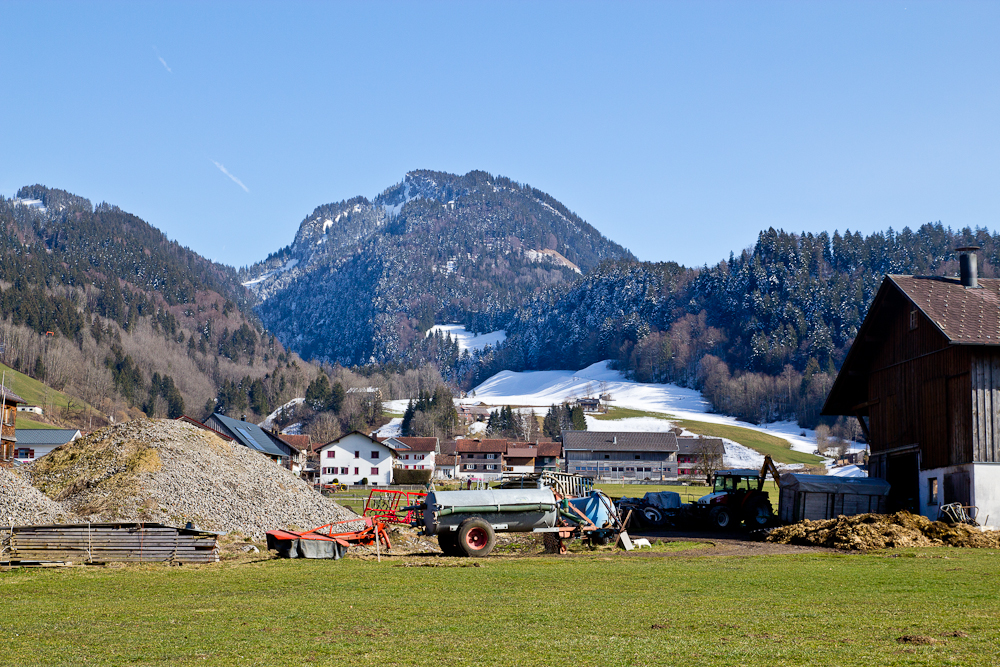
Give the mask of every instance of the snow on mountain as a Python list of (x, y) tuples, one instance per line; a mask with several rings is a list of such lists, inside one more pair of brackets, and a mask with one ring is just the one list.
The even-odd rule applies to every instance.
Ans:
[(287, 410), (289, 414), (294, 414), (295, 407), (304, 403), (305, 399), (303, 398), (294, 398), (275, 410), (266, 417), (263, 421), (258, 424), (261, 428), (269, 429), (273, 429), (275, 420), (283, 410)]
[(506, 332), (502, 330), (478, 334), (467, 331), (464, 325), (456, 324), (436, 325), (427, 331), (427, 336), (432, 335), (438, 331), (449, 334), (457, 341), (460, 352), (467, 350), (471, 352), (482, 349), (489, 345), (495, 348), (506, 339)]

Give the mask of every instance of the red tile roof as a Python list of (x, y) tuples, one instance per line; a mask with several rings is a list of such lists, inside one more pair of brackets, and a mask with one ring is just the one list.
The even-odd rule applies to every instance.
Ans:
[(484, 439), (479, 441), (468, 439), (458, 439), (456, 442), (456, 451), (464, 453), (484, 453), (488, 452), (501, 453), (506, 452), (508, 441), (505, 439)]
[(432, 452), (436, 451), (438, 444), (438, 438), (432, 437), (396, 437), (394, 439), (408, 446), (410, 451), (427, 452)]

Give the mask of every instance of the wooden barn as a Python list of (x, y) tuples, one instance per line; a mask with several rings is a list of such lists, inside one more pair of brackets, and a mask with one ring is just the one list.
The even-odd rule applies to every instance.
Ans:
[(870, 444), (869, 476), (885, 479), (891, 486), (887, 510), (908, 509), (936, 520), (940, 504), (954, 502), (978, 506), (980, 524), (989, 517), (989, 525), (1000, 523), (1000, 279), (977, 279), (975, 249), (962, 249), (960, 278), (886, 275), (823, 408), (823, 415), (856, 415)]

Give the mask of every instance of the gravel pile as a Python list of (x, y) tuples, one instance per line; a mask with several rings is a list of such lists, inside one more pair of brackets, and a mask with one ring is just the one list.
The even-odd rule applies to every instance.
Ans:
[(29, 484), (17, 471), (0, 468), (0, 530), (7, 526), (18, 525), (43, 525), (68, 522), (74, 520), (61, 505), (53, 501)]
[(236, 443), (228, 443), (212, 433), (183, 422), (147, 419), (122, 423), (108, 427), (57, 449), (25, 470), (35, 487), (70, 510), (90, 521), (150, 521), (182, 526), (190, 520), (197, 528), (223, 532), (237, 531), (256, 540), (262, 540), (266, 531), (281, 528), (305, 529), (357, 517), (354, 513), (321, 496), (306, 483), (261, 454)]
[(833, 519), (812, 521), (808, 520), (774, 529), (768, 536), (768, 541), (781, 543), (820, 546), (864, 552), (888, 548), (928, 546), (943, 546), (989, 548), (1000, 548), (1000, 531), (983, 531), (978, 528), (964, 524), (952, 525), (938, 521), (933, 522), (925, 517), (904, 511), (889, 515), (867, 514), (852, 516), (839, 516)]

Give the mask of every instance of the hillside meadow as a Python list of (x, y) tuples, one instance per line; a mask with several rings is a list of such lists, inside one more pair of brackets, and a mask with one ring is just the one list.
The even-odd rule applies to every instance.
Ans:
[(609, 550), (567, 556), (491, 557), (477, 561), (420, 556), (318, 561), (247, 559), (204, 566), (150, 566), (25, 570), (0, 573), (0, 623), (6, 665), (319, 665), (342, 664), (416, 665), (619, 665), (750, 666), (994, 665), (1000, 620), (1000, 555), (996, 551), (937, 548), (859, 555), (818, 551), (792, 555), (740, 557), (697, 556), (698, 549), (625, 554)]

